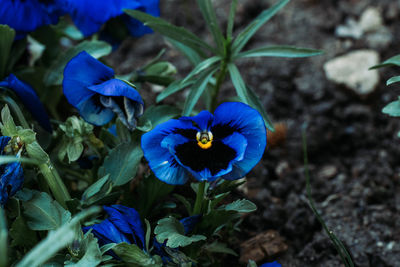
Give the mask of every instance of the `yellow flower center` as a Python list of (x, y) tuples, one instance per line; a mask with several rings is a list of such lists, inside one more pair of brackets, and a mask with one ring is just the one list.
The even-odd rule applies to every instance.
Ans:
[(196, 137), (198, 146), (203, 149), (207, 149), (211, 147), (212, 143), (213, 137), (212, 133), (209, 131), (207, 132), (197, 132)]

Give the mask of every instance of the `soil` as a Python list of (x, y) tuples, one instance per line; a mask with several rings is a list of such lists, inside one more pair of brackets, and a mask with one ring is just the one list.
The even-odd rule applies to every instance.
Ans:
[[(239, 67), (245, 80), (259, 95), (264, 106), (274, 122), (280, 122), (280, 136), (270, 134), (269, 138), (279, 140), (274, 143), (270, 142), (262, 160), (248, 176), (247, 191), (248, 197), (257, 204), (259, 210), (244, 219), (240, 235), (241, 243), (268, 230), (275, 230), (285, 241), (288, 249), (266, 257), (258, 263), (277, 260), (285, 267), (296, 266), (344, 266), (331, 242), (310, 209), (306, 195), (302, 142), (302, 128), (306, 127), (311, 178), (312, 194), (318, 210), (328, 226), (347, 247), (356, 266), (392, 267), (400, 266), (400, 194), (400, 157), (398, 132), (400, 128), (400, 120), (381, 113), (381, 109), (400, 95), (400, 86), (385, 87), (385, 81), (399, 71), (393, 68), (380, 69), (381, 81), (373, 93), (367, 96), (359, 96), (343, 86), (328, 81), (323, 70), (323, 64), (330, 59), (354, 50), (368, 48), (376, 50), (383, 60), (400, 53), (399, 47), (400, 27), (398, 21), (400, 10), (400, 2), (392, 0), (297, 0), (290, 3), (262, 28), (246, 47), (253, 48), (265, 45), (286, 44), (325, 50), (323, 55), (307, 59), (256, 58), (240, 62)], [(189, 62), (166, 42), (158, 33), (126, 42), (107, 59), (122, 75), (146, 63), (163, 48), (167, 49), (163, 59), (171, 61), (177, 68), (180, 77), (192, 70)], [(384, 26), (392, 33), (392, 40), (384, 45), (374, 45), (363, 37), (359, 40), (335, 36), (335, 28), (350, 18), (358, 19), (367, 7), (377, 7), (382, 13)], [(194, 1), (170, 0), (161, 2), (162, 17), (177, 25), (186, 27), (205, 40), (211, 40)], [(237, 33), (263, 10), (269, 7), (274, 1), (264, 0), (239, 0), (235, 26)], [(213, 1), (222, 26), (226, 26), (226, 16), (229, 11), (229, 0)], [(145, 96), (147, 105), (154, 103), (157, 88), (144, 87), (141, 93)], [(234, 88), (227, 79), (220, 96), (221, 102), (234, 95)], [(184, 94), (179, 94), (164, 103), (176, 103), (184, 100)], [(359, 66), (366, 69), (371, 66)]]

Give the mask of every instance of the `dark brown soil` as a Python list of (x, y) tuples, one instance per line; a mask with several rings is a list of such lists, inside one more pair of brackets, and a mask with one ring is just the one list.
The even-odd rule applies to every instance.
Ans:
[[(350, 51), (363, 48), (374, 48), (380, 55), (382, 60), (400, 53), (399, 47), (400, 29), (399, 24), (400, 2), (392, 0), (297, 0), (292, 2), (260, 30), (248, 47), (252, 48), (268, 44), (284, 44), (321, 49), (325, 51), (324, 55), (308, 59), (280, 59), (262, 58), (243, 61), (239, 65), (246, 82), (258, 92), (264, 105), (274, 122), (283, 122), (288, 127), (286, 140), (283, 144), (267, 149), (262, 161), (248, 177), (249, 181), (250, 196), (259, 208), (257, 212), (247, 217), (242, 225), (243, 230), (239, 237), (244, 241), (265, 230), (277, 230), (286, 240), (288, 250), (265, 260), (277, 260), (284, 266), (342, 266), (340, 258), (308, 206), (306, 196), (301, 131), (303, 125), (307, 125), (308, 146), (313, 195), (319, 210), (330, 229), (344, 242), (351, 254), (356, 266), (365, 267), (400, 267), (400, 160), (399, 139), (396, 134), (400, 129), (400, 120), (383, 115), (380, 109), (400, 95), (399, 86), (385, 87), (385, 80), (397, 73), (393, 67), (381, 70), (381, 83), (370, 96), (359, 97), (346, 88), (333, 84), (326, 79), (322, 66), (328, 60)], [(122, 74), (140, 66), (156, 55), (161, 48), (168, 48), (164, 58), (172, 62), (183, 76), (192, 67), (180, 54), (166, 43), (159, 34), (126, 42), (109, 58), (109, 62)], [(382, 12), (385, 26), (389, 29), (393, 37), (392, 41), (385, 46), (371, 47), (363, 37), (359, 40), (345, 39), (335, 36), (335, 27), (350, 17), (357, 19), (368, 6), (378, 7)], [(205, 39), (210, 38), (194, 1), (170, 0), (161, 2), (162, 17), (177, 25), (186, 27)], [(236, 33), (273, 2), (268, 0), (240, 0), (235, 24)], [(229, 0), (215, 1), (217, 13), (224, 27), (229, 9)], [(235, 93), (232, 85), (227, 79), (219, 100), (223, 101)], [(142, 89), (148, 104), (154, 103), (156, 93), (147, 87)], [(182, 94), (167, 102), (172, 103), (185, 100)]]

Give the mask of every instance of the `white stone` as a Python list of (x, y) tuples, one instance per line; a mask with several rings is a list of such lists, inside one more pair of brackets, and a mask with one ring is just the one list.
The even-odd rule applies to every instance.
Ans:
[(372, 7), (368, 7), (362, 14), (359, 21), (360, 26), (363, 31), (366, 32), (378, 30), (379, 28), (383, 26), (383, 21), (381, 13), (379, 9)]
[(357, 50), (335, 58), (329, 61), (324, 64), (324, 69), (327, 79), (338, 84), (343, 84), (350, 89), (351, 89), (360, 95), (365, 95), (371, 93), (376, 87), (379, 81), (379, 74), (377, 70), (369, 70), (369, 68), (380, 63), (379, 54), (373, 50)]

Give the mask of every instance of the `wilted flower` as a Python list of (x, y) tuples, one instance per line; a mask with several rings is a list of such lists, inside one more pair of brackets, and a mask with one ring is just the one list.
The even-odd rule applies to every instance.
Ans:
[(142, 224), (140, 218), (140, 216), (136, 210), (122, 205), (113, 205), (109, 207), (105, 206), (102, 206), (109, 216), (109, 217), (100, 223), (89, 226), (83, 228), (83, 231), (86, 232), (92, 229), (92, 232), (99, 241), (100, 246), (110, 243), (118, 243), (125, 242), (131, 244), (137, 244), (142, 250), (145, 246), (144, 232)]
[(64, 8), (66, 5), (66, 0), (1, 0), (0, 9), (0, 24), (6, 24), (17, 31), (16, 39), (23, 38), (28, 33), (33, 31), (42, 26), (50, 24), (55, 24), (58, 22), (58, 18), (65, 13)]
[(151, 131), (142, 136), (142, 149), (151, 169), (160, 180), (170, 184), (185, 184), (190, 174), (199, 180), (212, 181), (220, 177), (224, 179), (231, 180), (240, 178), (247, 174), (261, 159), (266, 145), (266, 131), (263, 119), (258, 111), (245, 104), (236, 102), (222, 103), (215, 111), (213, 116), (209, 111), (203, 111), (193, 117), (182, 117), (177, 120), (171, 120), (159, 125)]
[(47, 114), (44, 107), (36, 93), (32, 87), (26, 83), (20, 80), (15, 76), (15, 75), (11, 74), (0, 82), (0, 87), (7, 88), (11, 90), (19, 97), (21, 101), (28, 110), (44, 129), (50, 132), (53, 131)]
[(137, 118), (143, 114), (143, 100), (137, 91), (130, 85), (127, 82), (114, 78), (114, 71), (91, 56), (87, 52), (83, 51), (69, 61), (64, 70), (63, 88), (65, 97), (73, 106), (79, 110), (81, 116), (89, 123), (100, 126), (109, 123), (116, 113), (118, 117), (130, 130), (135, 129), (137, 122)]
[[(23, 183), (24, 177), (22, 167), (19, 162), (14, 162), (12, 163), (0, 165), (0, 205), (4, 206), (7, 202), (9, 198), (16, 194), (17, 191), (21, 189)], [(0, 136), (0, 155), (6, 155), (4, 150), (11, 138), (7, 136)]]
[(112, 18), (123, 16), (123, 19), (126, 24), (129, 31), (133, 36), (138, 37), (146, 33), (151, 32), (149, 28), (144, 26), (141, 22), (130, 18), (122, 12), (125, 9), (134, 9), (143, 11), (155, 16), (159, 16), (159, 0), (104, 0), (100, 1), (84, 0), (77, 1), (75, 0), (69, 0), (68, 8), (68, 12), (71, 16), (76, 26), (80, 29), (84, 36), (89, 36), (99, 31), (102, 25)]
[(261, 267), (281, 267), (283, 266), (276, 261), (273, 262), (269, 263), (265, 263), (260, 266)]

